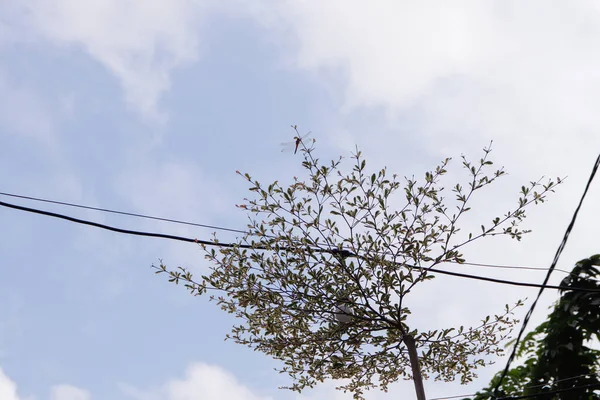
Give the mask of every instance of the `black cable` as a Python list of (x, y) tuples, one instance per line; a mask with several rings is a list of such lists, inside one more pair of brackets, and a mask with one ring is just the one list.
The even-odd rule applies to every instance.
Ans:
[[(539, 392), (534, 394), (515, 396), (511, 396), (495, 398), (498, 400), (516, 400), (535, 397), (542, 395), (546, 396), (547, 395), (555, 394), (570, 391), (582, 389), (587, 389), (591, 388), (600, 387), (600, 383), (595, 383), (593, 384), (585, 385), (569, 388), (557, 389), (553, 391)], [(428, 400), (446, 400), (450, 399), (459, 398), (472, 397), (478, 394), (467, 394), (465, 395), (461, 395), (445, 397), (437, 397)]]
[(553, 391), (541, 392), (534, 394), (515, 396), (510, 396), (497, 398), (497, 400), (516, 400), (536, 397), (542, 395), (546, 396), (547, 395), (561, 393), (576, 390), (583, 389), (600, 388), (600, 383), (595, 383), (587, 385), (579, 386), (569, 388), (557, 389)]
[[(29, 200), (79, 208), (116, 214), (136, 217), (174, 223), (186, 225), (213, 229), (218, 230), (238, 233), (247, 234), (249, 232), (241, 230), (191, 222), (147, 215), (127, 212), (110, 209), (94, 207), (80, 204), (60, 201), (43, 198), (21, 195), (4, 192), (0, 192), (0, 195)], [(473, 266), (478, 266), (491, 268), (547, 271), (549, 268), (541, 267), (511, 266), (468, 262), (459, 263), (448, 261), (444, 261), (445, 263), (449, 263)], [(554, 270), (570, 274), (570, 272), (558, 269)]]
[(3, 192), (0, 192), (0, 195), (36, 201), (61, 205), (78, 208), (98, 211), (122, 215), (124, 215), (168, 222), (192, 226), (207, 228), (238, 233), (246, 234), (247, 232), (240, 230), (215, 226), (178, 220), (152, 216), (141, 214), (119, 211), (110, 209), (100, 208), (78, 204), (46, 199), (27, 196)]
[[(428, 399), (429, 400), (444, 400), (458, 398), (472, 397), (477, 395), (477, 393), (472, 393), (468, 394), (458, 395), (439, 397)], [(583, 374), (562, 379), (552, 382), (553, 385), (557, 383), (575, 379), (582, 377), (592, 376), (593, 375), (598, 375), (595, 373), (586, 373), (588, 374)], [(547, 386), (547, 382), (543, 384), (533, 385), (528, 385), (523, 388), (528, 389), (539, 387)]]
[[(549, 268), (543, 267), (537, 267), (515, 266), (502, 265), (492, 264), (481, 263), (465, 262), (460, 263), (454, 262), (450, 262), (453, 263), (463, 265), (476, 266), (492, 268), (505, 269), (533, 270), (540, 271), (548, 271)], [(571, 274), (571, 272), (556, 268), (553, 270), (562, 272), (567, 274)]]
[[(272, 251), (272, 248), (264, 246), (221, 242), (215, 242), (172, 235), (149, 232), (144, 232), (124, 229), (72, 217), (61, 214), (31, 208), (12, 204), (0, 201), (0, 206), (58, 218), (115, 232), (139, 236), (154, 237), (200, 244), (208, 246), (229, 247), (235, 247), (259, 250)], [(523, 282), (511, 281), (461, 273), (423, 267), (405, 265), (408, 267), (419, 270), (427, 270), (427, 271), (441, 274), (491, 282), (518, 286), (543, 288), (539, 284)], [(366, 259), (347, 250), (329, 249), (313, 249), (311, 251), (341, 255), (343, 257), (356, 257)], [(574, 288), (549, 285), (545, 285), (544, 288), (562, 290), (571, 290), (585, 292), (600, 292), (600, 289)], [(283, 251), (290, 250), (287, 247), (279, 247)], [(405, 264), (397, 263), (398, 265), (402, 266)]]
[[(144, 232), (122, 229), (86, 220), (84, 220), (60, 214), (7, 203), (0, 201), (0, 205), (10, 208), (58, 218), (73, 222), (92, 226), (120, 233), (141, 236), (155, 237), (168, 239), (202, 244), (207, 245), (214, 245), (214, 243), (208, 241), (188, 238), (179, 236), (148, 232)], [(228, 247), (233, 247), (233, 244), (219, 243), (219, 246)], [(244, 245), (240, 245), (239, 247), (244, 247)]]
[(471, 397), (477, 395), (475, 394), (465, 394), (463, 395), (458, 395), (442, 397), (438, 397), (429, 399), (427, 400), (445, 400), (459, 398)]
[(513, 348), (506, 365), (497, 384), (496, 385), (493, 392), (496, 394), (509, 370), (510, 366), (516, 355), (519, 343), (522, 337), (537, 303), (540, 298), (545, 286), (549, 280), (551, 274), (554, 269), (563, 250), (566, 245), (569, 236), (573, 228), (579, 211), (590, 186), (600, 165), (600, 154), (597, 158), (579, 203), (573, 215), (570, 223), (567, 228), (565, 233), (546, 276), (535, 299), (525, 317), (523, 321), (523, 324), (515, 342)]
[[(590, 373), (592, 372), (584, 374), (561, 379), (553, 381), (551, 385), (554, 385), (558, 383), (583, 377), (590, 377), (596, 375), (597, 377), (598, 373)], [(528, 385), (523, 388), (528, 389), (539, 387), (542, 387), (548, 385), (548, 383), (544, 383), (542, 384), (532, 385)]]
[[(520, 282), (493, 278), (466, 274), (429, 268), (414, 266), (410, 266), (411, 268), (418, 269), (426, 269), (430, 272), (438, 273), (442, 274), (473, 279), (491, 282), (517, 286), (529, 287), (544, 288), (562, 290), (572, 290), (572, 288), (567, 287), (563, 286), (547, 285), (542, 285), (534, 283)], [(593, 289), (577, 288), (574, 290), (585, 292), (600, 292), (600, 289)]]

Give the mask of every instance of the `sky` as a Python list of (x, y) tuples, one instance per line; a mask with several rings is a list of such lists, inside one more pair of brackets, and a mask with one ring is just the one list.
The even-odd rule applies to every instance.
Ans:
[[(373, 168), (386, 167), (402, 176), (420, 175), (446, 157), (454, 157), (453, 171), (460, 173), (460, 154), (479, 159), (483, 147), (493, 140), (492, 159), (510, 173), (475, 200), (474, 212), (467, 222), (477, 225), (514, 206), (520, 186), (541, 177), (569, 177), (544, 204), (531, 209), (525, 227), (533, 231), (520, 242), (502, 238), (475, 243), (466, 253), (469, 262), (548, 267), (582, 193), (600, 146), (600, 1), (410, 1), (224, 0), (16, 0), (0, 2), (0, 191), (244, 230), (248, 215), (235, 207), (247, 194), (247, 184), (234, 171), (245, 171), (263, 182), (286, 181), (302, 173), (301, 156), (280, 152), (280, 143), (293, 140), (292, 124), (313, 134), (320, 159), (348, 157), (357, 145)], [(352, 398), (329, 381), (300, 395), (276, 388), (290, 382), (273, 369), (279, 365), (265, 355), (223, 339), (235, 320), (203, 297), (194, 297), (153, 272), (151, 265), (160, 262), (205, 272), (209, 266), (198, 246), (158, 239), (128, 236), (5, 208), (0, 209), (0, 398), (4, 400), (105, 400), (277, 399), (314, 400)], [(410, 304), (417, 324), (446, 327), (472, 323), (524, 298), (528, 307), (538, 290), (439, 276), (416, 293)], [(2, 201), (53, 211), (123, 228), (209, 239), (213, 230), (0, 197)], [(557, 268), (570, 270), (575, 262), (600, 252), (597, 241), (600, 231), (600, 183), (594, 182)], [(495, 365), (479, 370), (479, 378), (469, 385), (425, 381), (428, 398), (474, 393), (485, 385), (506, 360), (500, 357)], [(540, 283), (544, 275), (538, 271), (486, 269), (454, 265), (461, 272)], [(412, 382), (394, 383), (388, 394), (370, 391), (367, 399), (413, 398)], [(546, 290), (529, 326), (542, 322), (557, 294)], [(556, 272), (550, 282), (556, 284), (565, 276)], [(231, 234), (218, 233), (224, 239), (236, 239)]]

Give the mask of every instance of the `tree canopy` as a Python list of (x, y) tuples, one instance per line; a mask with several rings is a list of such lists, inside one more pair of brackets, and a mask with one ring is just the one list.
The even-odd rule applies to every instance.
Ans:
[(443, 263), (464, 263), (462, 248), (483, 237), (506, 236), (519, 240), (529, 231), (519, 228), (528, 206), (542, 202), (561, 180), (535, 181), (523, 187), (513, 208), (504, 215), (494, 216), (476, 232), (461, 232), (460, 220), (470, 209), (469, 203), (473, 196), (505, 174), (503, 168), (495, 169), (489, 157), (492, 148), (484, 148), (482, 159), (473, 163), (463, 155), (461, 160), (466, 176), (464, 181), (452, 185), (449, 200), (444, 197), (446, 191), (441, 183), (451, 159), (447, 158), (420, 180), (390, 175), (386, 168), (369, 173), (364, 157), (358, 149), (352, 156), (353, 164), (348, 171), (343, 157), (323, 163), (315, 155), (314, 140), (300, 145), (306, 178), (295, 177), (287, 186), (276, 181), (265, 185), (245, 173), (238, 172), (249, 184), (253, 196), (236, 206), (249, 214), (248, 233), (236, 243), (223, 246), (215, 236), (212, 246), (204, 246), (211, 271), (197, 280), (186, 268), (169, 269), (161, 262), (157, 272), (168, 273), (171, 281), (184, 284), (195, 295), (207, 294), (224, 310), (237, 316), (242, 323), (234, 326), (229, 338), (282, 361), (280, 372), (290, 375), (292, 383), (288, 388), (299, 392), (327, 379), (344, 379), (339, 388), (353, 393), (356, 398), (362, 398), (365, 390), (378, 386), (383, 390), (399, 379), (414, 379), (417, 386), (421, 376), (447, 381), (470, 382), (475, 376), (475, 369), (490, 363), (490, 358), (503, 352), (502, 341), (507, 338), (516, 321), (512, 313), (519, 301), (492, 316), (482, 316), (480, 324), (470, 327), (444, 327), (432, 330), (422, 330), (412, 322), (405, 300), (415, 286), (433, 279), (436, 267)]

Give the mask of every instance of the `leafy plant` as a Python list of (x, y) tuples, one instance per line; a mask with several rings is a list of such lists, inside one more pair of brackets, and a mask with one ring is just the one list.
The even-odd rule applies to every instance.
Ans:
[(586, 345), (593, 339), (600, 340), (600, 292), (582, 291), (581, 289), (600, 290), (599, 276), (600, 254), (577, 262), (573, 270), (561, 283), (561, 297), (555, 304), (547, 320), (525, 336), (517, 350), (517, 357), (526, 359), (522, 364), (510, 370), (496, 394), (493, 390), (501, 377), (501, 373), (496, 374), (489, 387), (476, 395), (474, 400), (483, 400), (502, 397), (526, 395), (541, 400), (582, 399), (599, 399), (599, 395), (594, 393), (600, 385), (600, 352)]
[(212, 263), (211, 272), (197, 281), (184, 267), (171, 270), (161, 263), (157, 272), (168, 273), (170, 282), (183, 283), (195, 296), (211, 292), (210, 299), (241, 320), (226, 337), (283, 361), (280, 371), (291, 376), (292, 385), (286, 388), (299, 392), (327, 379), (347, 379), (338, 389), (354, 392), (355, 398), (362, 398), (365, 390), (378, 386), (384, 390), (399, 378), (414, 379), (419, 398), (423, 398), (421, 376), (450, 381), (458, 379), (464, 384), (475, 377), (475, 369), (488, 364), (491, 357), (502, 353), (501, 341), (507, 338), (514, 324), (513, 310), (522, 304), (508, 305), (497, 315), (484, 317), (478, 326), (420, 330), (410, 321), (406, 298), (416, 285), (434, 279), (432, 268), (446, 262), (462, 264), (465, 260), (461, 251), (466, 245), (484, 237), (501, 235), (519, 240), (529, 231), (519, 228), (528, 206), (542, 202), (560, 181), (534, 182), (522, 187), (518, 202), (513, 210), (494, 218), (479, 231), (462, 235), (458, 222), (470, 209), (469, 202), (475, 194), (505, 174), (502, 168), (488, 173), (493, 164), (489, 159), (491, 147), (485, 148), (483, 157), (475, 164), (463, 156), (462, 165), (468, 176), (467, 181), (452, 186), (453, 202), (446, 201), (440, 179), (446, 174), (450, 159), (445, 159), (421, 181), (390, 175), (386, 168), (370, 173), (360, 150), (353, 154), (353, 168), (345, 173), (343, 157), (323, 164), (316, 156), (313, 142), (301, 143), (306, 179), (295, 178), (288, 187), (276, 181), (265, 186), (246, 173), (239, 173), (249, 184), (253, 197), (236, 206), (249, 213), (248, 233), (237, 243), (223, 247), (215, 236), (212, 246), (204, 246), (208, 260)]

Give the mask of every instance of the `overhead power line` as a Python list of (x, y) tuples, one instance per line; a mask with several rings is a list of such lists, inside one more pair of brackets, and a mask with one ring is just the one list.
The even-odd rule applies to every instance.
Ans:
[(448, 396), (437, 397), (429, 399), (427, 400), (447, 400), (459, 398), (466, 398), (471, 397), (477, 395), (475, 394), (466, 394), (462, 395), (458, 395)]
[[(149, 232), (144, 232), (124, 229), (77, 218), (76, 218), (61, 214), (37, 209), (12, 204), (0, 201), (0, 205), (2, 206), (19, 210), (62, 219), (72, 222), (91, 226), (119, 233), (140, 236), (154, 237), (200, 244), (213, 245), (213, 243), (209, 241), (188, 238), (180, 236)], [(226, 247), (232, 247), (234, 246), (224, 243), (220, 243), (219, 246)]]
[[(568, 388), (558, 389), (551, 391), (537, 392), (539, 393), (525, 395), (511, 396), (492, 398), (496, 400), (518, 400), (525, 399), (542, 397), (547, 398), (545, 397), (549, 395), (568, 392), (576, 390), (598, 388), (600, 388), (600, 384), (598, 383), (591, 384), (585, 385)], [(478, 394), (467, 394), (465, 395), (460, 395), (444, 397), (437, 397), (428, 400), (447, 400), (461, 398), (467, 398), (476, 396)]]
[[(494, 264), (479, 263), (467, 262), (460, 263), (452, 262), (457, 264), (464, 265), (483, 267), (502, 269), (514, 269), (525, 270), (544, 271), (548, 271), (548, 268), (544, 267), (540, 267), (518, 266), (500, 265)], [(571, 272), (561, 269), (555, 268), (555, 271), (559, 271), (567, 274), (571, 274)]]
[[(76, 223), (87, 225), (119, 233), (141, 236), (160, 238), (200, 244), (208, 246), (227, 247), (231, 248), (235, 247), (258, 250), (271, 251), (274, 249), (266, 246), (211, 241), (166, 234), (151, 232), (147, 232), (124, 229), (111, 226), (56, 213), (13, 204), (0, 201), (0, 206), (52, 217), (61, 219)], [(405, 265), (398, 262), (398, 265), (412, 268), (418, 270), (426, 270), (429, 272), (471, 279), (503, 284), (518, 286), (542, 288), (542, 285), (531, 283), (506, 280), (474, 275), (410, 265)], [(316, 252), (335, 254), (345, 257), (350, 257), (366, 259), (366, 257), (355, 254), (347, 250), (331, 249), (320, 249), (311, 249)], [(600, 292), (600, 289), (573, 288), (551, 285), (547, 285), (546, 282), (544, 288), (562, 290), (573, 290), (585, 292)], [(279, 248), (282, 252), (289, 249), (283, 246)]]
[[(38, 197), (17, 194), (5, 192), (0, 192), (0, 195), (16, 198), (65, 206), (116, 214), (160, 221), (199, 227), (245, 234), (250, 234), (246, 231), (213, 225), (204, 224), (181, 220), (177, 220), (168, 218), (128, 212), (105, 208), (94, 207), (87, 205), (61, 201)], [(514, 269), (540, 271), (548, 271), (548, 268), (544, 267), (518, 266), (501, 265), (484, 263), (466, 262), (460, 263), (449, 261), (444, 261), (444, 263), (448, 263), (472, 266), (501, 269)], [(570, 275), (570, 272), (556, 268), (556, 270)]]
[(197, 223), (160, 217), (146, 215), (142, 214), (120, 211), (104, 208), (100, 208), (79, 204), (59, 201), (22, 195), (13, 194), (13, 193), (0, 192), (1, 195), (17, 198), (60, 205), (103, 212), (136, 217), (173, 223), (199, 227), (225, 231), (245, 234), (248, 232), (241, 230), (228, 228), (211, 225)]
[(500, 387), (504, 379), (507, 375), (512, 362), (516, 356), (518, 346), (537, 303), (551, 275), (568, 240), (570, 234), (573, 228), (578, 214), (597, 171), (600, 165), (600, 154), (596, 160), (585, 188), (578, 205), (574, 212), (571, 220), (566, 230), (562, 240), (557, 250), (551, 265), (536, 297), (530, 308), (524, 318), (522, 326), (517, 337), (506, 365), (494, 389), (494, 393), (496, 393)]
[(600, 383), (595, 383), (593, 384), (583, 385), (570, 388), (557, 389), (552, 391), (539, 392), (534, 394), (515, 396), (499, 397), (495, 399), (499, 400), (517, 400), (529, 398), (538, 398), (541, 396), (545, 397), (549, 395), (567, 392), (584, 389), (600, 388)]
[[(468, 394), (437, 397), (428, 400), (446, 400), (458, 398), (462, 398), (473, 397), (477, 395), (477, 393), (472, 393)], [(558, 383), (567, 381), (583, 377), (587, 377), (596, 375), (598, 374), (592, 373), (588, 373), (586, 374), (582, 374), (558, 380), (552, 382), (554, 385)], [(544, 384), (530, 385), (525, 386), (524, 389), (530, 389), (538, 387), (543, 387), (549, 384), (546, 383), (545, 382)], [(577, 389), (577, 387), (574, 388)], [(549, 392), (544, 392), (547, 393)]]

